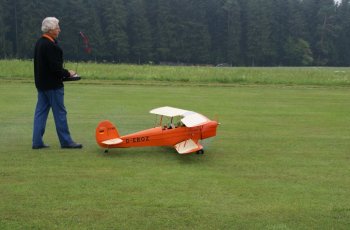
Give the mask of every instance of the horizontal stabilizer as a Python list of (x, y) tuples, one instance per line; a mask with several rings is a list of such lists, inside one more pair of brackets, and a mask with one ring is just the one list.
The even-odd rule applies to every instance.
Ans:
[(181, 154), (186, 154), (194, 152), (202, 149), (203, 148), (199, 143), (195, 143), (192, 139), (187, 139), (189, 140), (186, 140), (177, 144), (174, 146), (178, 153)]
[(104, 144), (109, 145), (113, 145), (118, 144), (123, 142), (123, 140), (119, 138), (113, 138), (115, 139), (111, 139), (107, 140), (101, 142)]

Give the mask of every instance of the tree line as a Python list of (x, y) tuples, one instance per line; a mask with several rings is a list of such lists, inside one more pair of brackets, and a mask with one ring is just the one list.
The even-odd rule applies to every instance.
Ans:
[[(61, 33), (59, 39), (60, 44), (64, 50), (65, 60), (87, 60), (129, 63), (166, 63), (228, 65), (233, 66), (306, 66), (310, 65), (325, 66), (350, 66), (350, 0), (343, 0), (337, 3), (332, 0), (66, 0), (62, 1), (44, 0), (0, 0), (0, 58), (32, 58), (34, 43), (41, 34), (41, 21), (48, 16), (57, 17), (60, 21)], [(89, 44), (81, 37), (80, 31), (88, 38)], [(87, 48), (91, 48), (92, 52), (84, 52)]]

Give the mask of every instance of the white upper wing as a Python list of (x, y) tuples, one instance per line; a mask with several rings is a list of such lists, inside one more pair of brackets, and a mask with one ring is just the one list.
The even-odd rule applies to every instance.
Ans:
[(192, 112), (186, 110), (175, 108), (167, 106), (163, 107), (161, 107), (151, 110), (150, 113), (160, 115), (171, 117), (178, 116), (184, 116), (182, 115), (188, 112)]
[(173, 117), (177, 116), (181, 116), (185, 117), (180, 120), (188, 127), (192, 127), (204, 124), (205, 123), (210, 120), (206, 117), (198, 113), (191, 111), (165, 106), (166, 107), (162, 107), (151, 110), (150, 113), (164, 116)]
[(205, 123), (209, 121), (209, 119), (202, 115), (197, 113), (194, 113), (186, 116), (182, 119), (180, 120), (188, 127), (193, 127), (204, 124)]

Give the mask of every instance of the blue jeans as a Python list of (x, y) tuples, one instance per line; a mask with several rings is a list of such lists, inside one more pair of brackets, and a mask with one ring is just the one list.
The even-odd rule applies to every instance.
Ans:
[(32, 142), (32, 146), (40, 146), (44, 145), (43, 136), (45, 132), (46, 124), (50, 108), (52, 108), (53, 115), (55, 123), (57, 133), (61, 146), (66, 146), (72, 143), (73, 141), (70, 135), (67, 120), (67, 113), (64, 104), (64, 88), (60, 88), (60, 89), (41, 91), (38, 90), (38, 99), (35, 111), (34, 120), (33, 137)]

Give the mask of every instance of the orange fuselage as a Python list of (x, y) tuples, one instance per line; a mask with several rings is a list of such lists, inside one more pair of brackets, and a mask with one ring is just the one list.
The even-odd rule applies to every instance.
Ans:
[[(107, 122), (105, 125), (100, 125), (96, 130), (96, 140), (99, 145), (103, 148), (124, 148), (133, 147), (156, 146), (173, 146), (181, 142), (190, 139), (197, 143), (199, 140), (208, 138), (216, 135), (216, 131), (218, 124), (216, 121), (209, 121), (204, 124), (194, 127), (188, 127), (184, 126), (173, 128), (169, 128), (157, 127), (148, 129), (124, 136), (120, 136), (114, 126), (106, 127), (108, 126)], [(117, 144), (109, 145), (102, 143), (106, 138), (105, 137), (106, 133), (109, 137), (108, 132), (112, 133), (116, 133), (122, 142)]]

